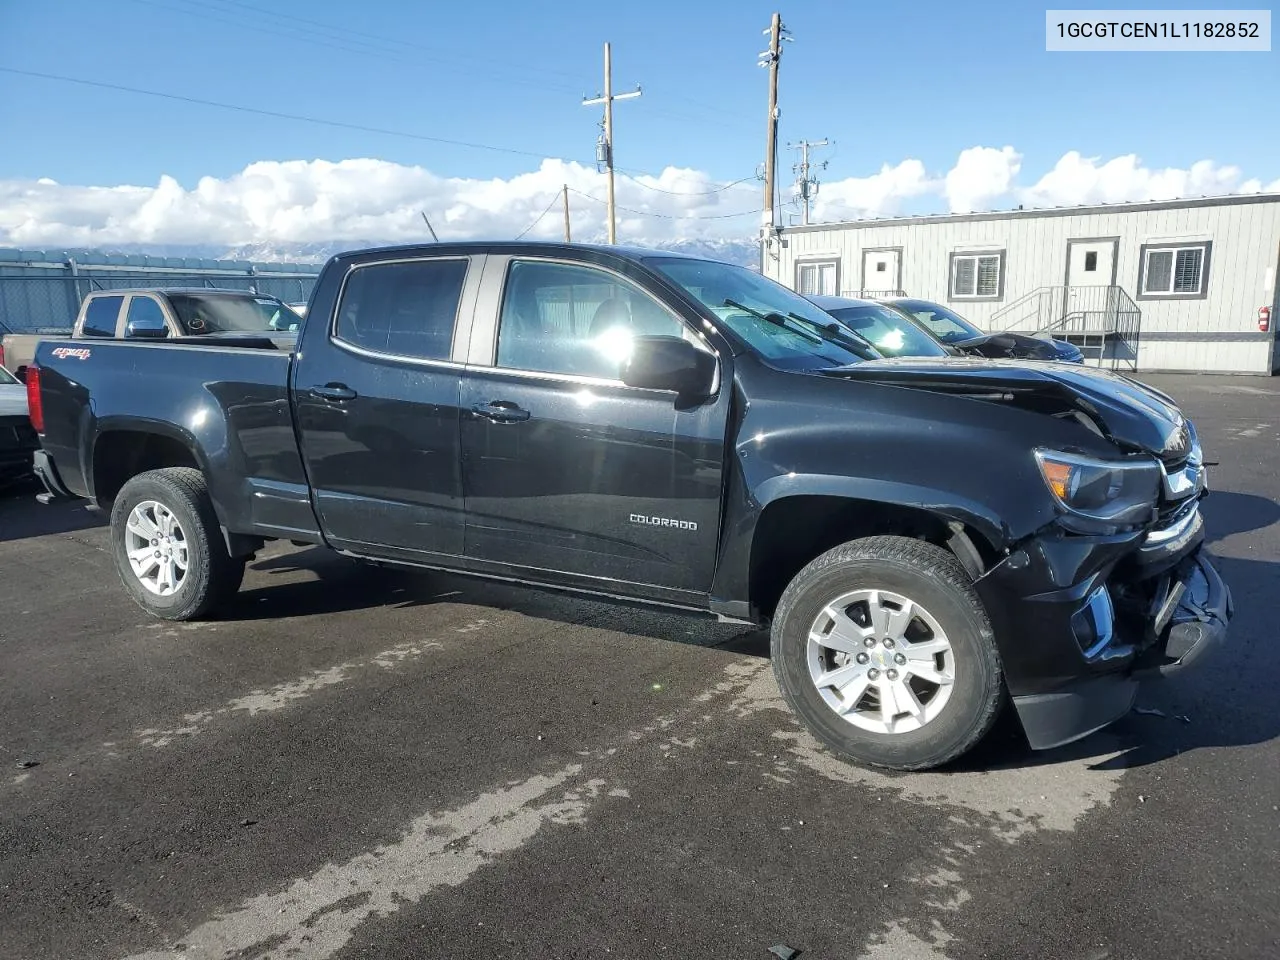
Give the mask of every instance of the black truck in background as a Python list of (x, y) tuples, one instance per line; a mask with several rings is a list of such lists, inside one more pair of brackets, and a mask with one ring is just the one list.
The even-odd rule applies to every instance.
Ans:
[(205, 617), (233, 599), (248, 559), (270, 538), (326, 545), (351, 557), (459, 572), (696, 611), (771, 627), (774, 669), (786, 701), (823, 742), (859, 762), (912, 770), (939, 765), (975, 746), (1010, 698), (1033, 748), (1055, 747), (1101, 727), (1130, 710), (1140, 678), (1176, 671), (1225, 638), (1231, 595), (1205, 554), (1200, 504), (1208, 489), (1197, 433), (1170, 398), (1123, 376), (1074, 365), (956, 358), (888, 359), (806, 299), (742, 267), (655, 251), (559, 244), (473, 242), (346, 252), (324, 266), (293, 350), (268, 335), (235, 334), (145, 342), (44, 341), (28, 379), (31, 414), (42, 443), (35, 465), (51, 496), (88, 497), (110, 513), (112, 550), (125, 588), (148, 612), (171, 620)]

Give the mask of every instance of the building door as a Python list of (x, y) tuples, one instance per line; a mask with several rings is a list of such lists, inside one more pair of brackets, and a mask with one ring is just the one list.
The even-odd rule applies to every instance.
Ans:
[(1067, 241), (1066, 289), (1064, 294), (1063, 315), (1077, 318), (1071, 329), (1077, 324), (1092, 328), (1096, 325), (1108, 326), (1113, 321), (1117, 303), (1110, 291), (1116, 280), (1118, 238), (1072, 239)]
[(863, 250), (862, 283), (861, 295), (867, 297), (901, 295), (901, 248), (881, 248)]

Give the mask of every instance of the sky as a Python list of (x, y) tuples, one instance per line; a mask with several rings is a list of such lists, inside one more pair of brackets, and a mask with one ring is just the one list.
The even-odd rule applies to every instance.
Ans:
[[(642, 86), (643, 96), (614, 105), (621, 240), (751, 237), (759, 227), (768, 73), (755, 64), (776, 8), (793, 35), (781, 61), (779, 173), (784, 200), (791, 194), (793, 140), (827, 138), (815, 220), (1280, 190), (1280, 136), (1274, 92), (1280, 84), (1280, 53), (1046, 53), (1043, 7), (1023, 2), (759, 3), (754, 0), (648, 0), (643, 4), (304, 0), (0, 0), (0, 244), (31, 247), (158, 243), (316, 242), (334, 239), (400, 240), (420, 237), (424, 209), (442, 237), (559, 236), (558, 190), (568, 183), (575, 230), (582, 238), (602, 233), (604, 184), (593, 160), (601, 108), (580, 103), (602, 89), (602, 42), (612, 42), (615, 93)], [(191, 101), (195, 99), (290, 116), (267, 116)], [(33, 73), (89, 80), (97, 87), (38, 77)], [(181, 100), (142, 95), (119, 87), (166, 93)]]

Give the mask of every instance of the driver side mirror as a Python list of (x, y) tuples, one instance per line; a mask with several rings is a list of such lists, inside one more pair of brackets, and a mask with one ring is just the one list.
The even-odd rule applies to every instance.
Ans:
[(125, 337), (129, 339), (163, 339), (168, 337), (168, 329), (163, 324), (159, 327), (142, 324), (135, 321), (131, 321), (126, 324)]
[(711, 395), (716, 373), (716, 358), (683, 338), (672, 336), (637, 336), (632, 339), (630, 357), (622, 364), (621, 379), (627, 386), (676, 392), (683, 399), (704, 399)]

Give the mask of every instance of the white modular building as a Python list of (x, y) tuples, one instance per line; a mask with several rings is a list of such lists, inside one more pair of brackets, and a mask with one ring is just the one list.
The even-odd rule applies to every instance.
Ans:
[(1051, 334), (1078, 343), (1090, 362), (1123, 370), (1272, 374), (1280, 372), (1276, 319), (1280, 308), (1280, 194), (1270, 193), (1152, 202), (881, 219), (784, 227), (763, 241), (762, 272), (802, 293), (867, 297), (905, 295), (942, 303), (985, 330)]

